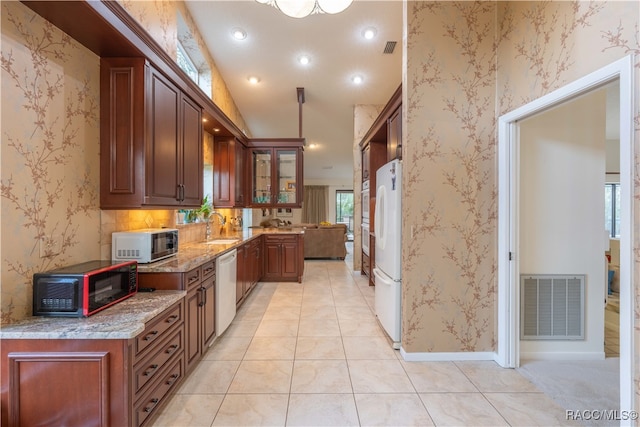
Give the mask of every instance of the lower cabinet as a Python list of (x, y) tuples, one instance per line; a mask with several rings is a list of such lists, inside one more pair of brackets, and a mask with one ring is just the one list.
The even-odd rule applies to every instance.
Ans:
[(208, 348), (215, 335), (215, 261), (211, 261), (185, 274), (186, 288), (187, 292), (186, 301), (186, 371), (189, 372), (197, 363)]
[(237, 248), (237, 271), (236, 294), (236, 301), (238, 308), (255, 286), (262, 278), (263, 274), (262, 261), (262, 253), (263, 237), (259, 236)]
[(7, 339), (2, 342), (1, 355), (3, 363), (1, 368), (2, 388), (1, 402), (2, 410), (1, 425), (9, 427), (47, 425), (82, 426), (90, 425), (103, 426), (142, 426), (166, 404), (168, 397), (185, 375), (184, 352), (184, 335), (185, 331), (184, 304), (181, 300), (147, 323), (143, 332), (131, 339)]
[(304, 266), (303, 249), (303, 242), (302, 235), (297, 234), (284, 235), (264, 235), (264, 270), (263, 281), (297, 281), (301, 284)]

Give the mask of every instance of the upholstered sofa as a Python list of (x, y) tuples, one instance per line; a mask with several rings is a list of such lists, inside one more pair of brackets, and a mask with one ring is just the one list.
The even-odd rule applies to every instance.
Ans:
[(345, 243), (347, 239), (347, 228), (345, 224), (338, 224), (325, 226), (312, 224), (300, 224), (304, 229), (304, 258), (335, 258), (344, 259), (347, 253)]

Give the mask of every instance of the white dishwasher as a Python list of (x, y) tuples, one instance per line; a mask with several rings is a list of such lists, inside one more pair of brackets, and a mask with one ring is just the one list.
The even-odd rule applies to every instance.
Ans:
[(215, 332), (217, 337), (220, 337), (222, 333), (226, 330), (236, 315), (236, 284), (237, 274), (236, 270), (237, 250), (233, 250), (222, 255), (216, 258), (216, 273), (215, 296)]

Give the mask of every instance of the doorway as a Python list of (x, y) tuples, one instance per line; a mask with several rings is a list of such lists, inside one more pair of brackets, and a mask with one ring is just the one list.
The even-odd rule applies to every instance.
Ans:
[(520, 148), (519, 121), (523, 120), (577, 98), (617, 80), (620, 88), (620, 175), (621, 197), (620, 283), (620, 410), (633, 410), (633, 365), (632, 360), (633, 338), (633, 292), (631, 285), (633, 215), (632, 210), (633, 166), (633, 133), (632, 118), (633, 104), (632, 93), (633, 63), (630, 55), (499, 118), (499, 158), (498, 285), (498, 347), (497, 362), (504, 367), (518, 367), (520, 362), (520, 259), (521, 241), (519, 193), (521, 184), (519, 174)]
[(354, 210), (354, 197), (353, 190), (336, 190), (336, 223), (341, 224), (345, 224), (347, 227), (347, 233), (348, 241), (353, 241), (353, 232)]

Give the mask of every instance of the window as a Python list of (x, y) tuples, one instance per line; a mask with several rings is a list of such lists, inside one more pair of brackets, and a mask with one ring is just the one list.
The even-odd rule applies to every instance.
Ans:
[(614, 183), (610, 183), (605, 185), (605, 228), (609, 231), (612, 238), (620, 238), (620, 184)]
[(347, 225), (347, 232), (352, 237), (353, 233), (354, 201), (353, 190), (336, 190), (336, 223), (342, 223)]
[(180, 68), (187, 73), (187, 74), (197, 85), (199, 82), (199, 73), (192, 60), (190, 59), (181, 43), (177, 43), (177, 63)]

